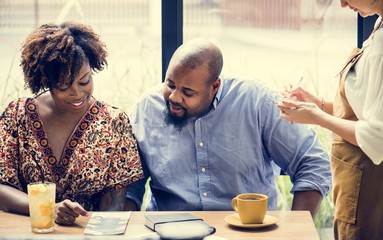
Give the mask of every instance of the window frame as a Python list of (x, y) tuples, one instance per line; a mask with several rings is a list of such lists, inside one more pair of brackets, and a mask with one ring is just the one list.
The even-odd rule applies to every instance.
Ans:
[(357, 44), (358, 48), (361, 48), (364, 41), (368, 38), (372, 31), (374, 27), (374, 25), (378, 17), (377, 15), (372, 16), (364, 18), (362, 17), (358, 14), (357, 25)]
[[(174, 52), (183, 42), (183, 0), (175, 0), (171, 1), (167, 0), (162, 0), (161, 6), (162, 32), (162, 72), (162, 82), (164, 82), (167, 68), (171, 57)], [(356, 39), (357, 47), (361, 48), (363, 41), (366, 40), (372, 31), (376, 20), (378, 17), (377, 15), (364, 18), (358, 14), (357, 19), (357, 34)]]

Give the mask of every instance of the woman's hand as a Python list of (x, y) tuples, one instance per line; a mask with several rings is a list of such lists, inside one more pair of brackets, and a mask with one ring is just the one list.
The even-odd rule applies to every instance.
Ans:
[(286, 87), (285, 87), (281, 94), (283, 97), (280, 102), (276, 104), (281, 111), (280, 117), (284, 119), (291, 122), (310, 124), (318, 124), (319, 118), (324, 112), (322, 110), (322, 100), (299, 86), (293, 90), (291, 85)]
[(285, 99), (302, 102), (310, 102), (316, 104), (318, 107), (322, 105), (321, 99), (315, 96), (301, 87), (300, 86), (294, 89), (291, 89), (292, 86), (290, 85), (289, 87), (285, 87), (281, 94), (283, 97)]
[(63, 201), (58, 203), (57, 202), (55, 207), (56, 217), (55, 221), (57, 224), (66, 225), (72, 225), (79, 216), (88, 216), (88, 213), (79, 203), (71, 201), (67, 199)]
[(301, 123), (308, 124), (319, 124), (320, 119), (323, 113), (325, 114), (317, 105), (311, 102), (292, 101), (292, 100), (283, 99), (275, 105), (281, 110), (280, 116), (284, 119), (291, 122)]

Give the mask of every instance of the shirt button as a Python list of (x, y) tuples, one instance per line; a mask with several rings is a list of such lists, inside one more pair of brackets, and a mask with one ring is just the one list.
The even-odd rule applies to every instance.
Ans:
[(208, 195), (205, 191), (203, 194), (204, 198), (205, 197)]
[(204, 142), (200, 142), (199, 146), (202, 147), (203, 147), (204, 144), (202, 143)]
[(204, 167), (200, 170), (203, 172), (207, 171), (206, 170)]

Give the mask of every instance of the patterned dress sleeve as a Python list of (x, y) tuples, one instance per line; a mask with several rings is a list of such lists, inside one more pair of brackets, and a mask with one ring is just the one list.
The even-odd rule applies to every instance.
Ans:
[(19, 146), (18, 131), (18, 113), (20, 102), (20, 100), (16, 100), (9, 103), (9, 104), (0, 117), (0, 136), (1, 140), (0, 155), (0, 184), (3, 184), (15, 187), (22, 191), (22, 187), (18, 177)]
[(144, 176), (138, 151), (137, 146), (128, 117), (124, 112), (120, 112), (113, 122), (113, 126), (115, 133), (119, 135), (119, 140), (115, 147), (114, 151), (113, 149), (114, 154), (110, 162), (109, 171), (106, 181), (106, 187), (103, 192), (114, 189), (118, 189), (126, 186), (131, 183), (135, 182), (140, 179), (144, 178)]

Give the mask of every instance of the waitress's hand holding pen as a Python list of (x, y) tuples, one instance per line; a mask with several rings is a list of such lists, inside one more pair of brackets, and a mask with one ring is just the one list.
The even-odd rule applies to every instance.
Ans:
[(285, 112), (289, 110), (296, 110), (303, 107), (304, 106), (313, 104), (323, 110), (324, 103), (323, 98), (321, 99), (302, 88), (300, 85), (303, 79), (303, 77), (302, 77), (293, 84), (291, 84), (287, 87), (285, 87), (284, 91), (281, 93), (283, 97), (277, 104), (277, 107), (283, 112)]
[(296, 96), (295, 98), (293, 92), (293, 91), (298, 89), (303, 79), (303, 75), (302, 77), (298, 79), (295, 83), (291, 84), (290, 84), (287, 86), (285, 86), (284, 91), (281, 92), (282, 96), (285, 98), (292, 100), (297, 100)]
[(293, 84), (291, 84), (285, 88), (283, 92), (281, 93), (283, 97), (276, 105), (280, 110), (280, 117), (292, 123), (314, 123), (313, 121), (319, 116), (323, 113), (323, 105), (320, 99), (307, 91), (300, 86), (303, 79), (302, 77)]
[(294, 83), (295, 84), (290, 84), (289, 86), (285, 87), (284, 91), (280, 93), (283, 97), (282, 101), (288, 100), (292, 101), (301, 102), (311, 102), (316, 104), (320, 102), (317, 101), (321, 101), (320, 99), (303, 88), (301, 86), (302, 80), (304, 79), (302, 76), (301, 78)]

